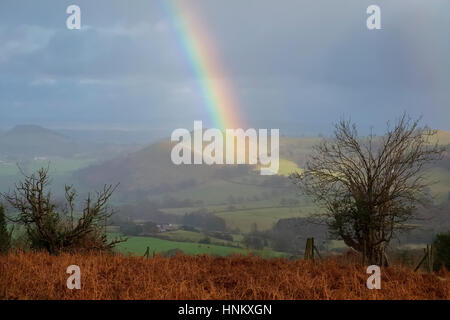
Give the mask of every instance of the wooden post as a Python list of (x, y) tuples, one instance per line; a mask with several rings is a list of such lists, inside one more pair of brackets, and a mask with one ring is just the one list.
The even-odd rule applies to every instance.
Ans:
[(150, 250), (151, 249), (147, 246), (146, 252), (144, 253), (144, 257), (149, 258)]
[(433, 249), (432, 245), (427, 245), (427, 246), (424, 250), (424, 255), (414, 270), (415, 273), (426, 260), (428, 272), (430, 272), (431, 273), (433, 271), (432, 267), (433, 263)]
[(306, 243), (304, 255), (304, 260), (308, 260), (309, 258), (309, 238), (307, 238)]
[(319, 259), (323, 259), (322, 258), (316, 246), (314, 245), (313, 249), (314, 249), (317, 254), (319, 258)]
[(307, 238), (305, 250), (304, 257), (305, 261), (306, 260), (314, 259), (314, 255), (313, 251), (314, 243), (313, 238)]
[(430, 250), (431, 251), (430, 256), (431, 256), (430, 261), (431, 259), (431, 272), (433, 272), (434, 258), (434, 247), (432, 244)]
[(420, 267), (426, 259), (427, 255), (426, 257), (426, 253), (417, 265), (415, 269), (414, 270), (415, 273)]
[(431, 245), (427, 245), (427, 258), (428, 272), (431, 273), (433, 272), (433, 246)]
[(304, 260), (315, 260), (315, 252), (319, 258), (322, 259), (322, 258), (317, 248), (314, 243), (314, 238), (307, 238), (305, 249), (304, 258)]

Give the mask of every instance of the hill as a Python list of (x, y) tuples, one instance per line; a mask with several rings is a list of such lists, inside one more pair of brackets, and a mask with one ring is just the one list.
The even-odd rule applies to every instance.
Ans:
[[(306, 217), (318, 209), (308, 198), (299, 195), (296, 189), (287, 178), (288, 173), (301, 170), (315, 145), (321, 142), (321, 137), (280, 137), (280, 168), (277, 176), (261, 176), (256, 167), (247, 166), (199, 165), (185, 165), (177, 166), (172, 163), (170, 155), (173, 144), (167, 139), (159, 141), (143, 149), (123, 157), (113, 159), (84, 168), (75, 173), (80, 184), (91, 190), (101, 188), (104, 183), (121, 183), (117, 192), (118, 203), (135, 204), (136, 208), (131, 211), (126, 205), (118, 209), (120, 213), (133, 219), (151, 220), (163, 224), (166, 218), (172, 222), (167, 216), (159, 222), (160, 211), (170, 216), (179, 216), (200, 210), (205, 210), (224, 220), (227, 227), (238, 232), (247, 233), (256, 228), (260, 231), (268, 230), (281, 219)], [(435, 204), (443, 203), (449, 199), (450, 183), (450, 158), (448, 154), (443, 161), (427, 168), (427, 178), (435, 183), (430, 187), (431, 194), (435, 197)], [(450, 134), (444, 131), (439, 131), (439, 140), (445, 143)], [(152, 213), (153, 207), (160, 209), (159, 216)]]
[(79, 146), (71, 139), (55, 131), (34, 125), (19, 125), (8, 131), (7, 131), (0, 135), (0, 151), (1, 155), (16, 158), (41, 158), (55, 156), (60, 156), (67, 157), (76, 154), (79, 150)]
[[(260, 176), (255, 167), (241, 165), (237, 166), (223, 165), (174, 165), (170, 158), (171, 151), (174, 144), (165, 138), (141, 150), (124, 157), (111, 160), (95, 166), (80, 171), (79, 176), (86, 183), (90, 185), (97, 185), (109, 181), (120, 181), (122, 186), (127, 190), (159, 191), (167, 191), (176, 189), (180, 186), (191, 186), (218, 178), (228, 179), (248, 175), (256, 179)], [(280, 137), (280, 171), (285, 173), (296, 170), (298, 166), (304, 165), (307, 156), (311, 151), (312, 146), (320, 141), (320, 138), (290, 138)]]
[(135, 192), (146, 193), (162, 193), (184, 187), (190, 187), (213, 178), (218, 168), (206, 166), (185, 165), (177, 166), (173, 164), (170, 158), (171, 147), (171, 143), (166, 141), (160, 141), (137, 152), (80, 170), (77, 174), (81, 181), (90, 186), (97, 187), (107, 183), (115, 183), (120, 182), (122, 191), (129, 193)]
[[(272, 176), (260, 176), (256, 166), (236, 165), (232, 166), (228, 165), (174, 165), (170, 158), (171, 151), (174, 144), (167, 139), (159, 141), (139, 151), (82, 169), (76, 173), (80, 181), (87, 186), (96, 188), (106, 183), (121, 183), (121, 192), (128, 193), (137, 193), (145, 197), (156, 195), (170, 194), (174, 196), (197, 198), (193, 193), (196, 188), (201, 189), (201, 198), (217, 199), (217, 195), (207, 196), (216, 190), (218, 185), (222, 195), (221, 199), (225, 199), (231, 195), (235, 196), (234, 191), (238, 191), (236, 195), (252, 197), (263, 192), (262, 188), (272, 187), (274, 188), (287, 187), (286, 178), (291, 172), (300, 171), (305, 166), (307, 158), (311, 154), (313, 146), (318, 144), (323, 139), (318, 137), (280, 137), (280, 167), (278, 172), (279, 178)], [(446, 176), (450, 176), (450, 159), (448, 155), (441, 163), (435, 164), (430, 170), (430, 178), (436, 177), (438, 171), (439, 177), (443, 179), (444, 185), (437, 186), (441, 197), (446, 195), (445, 188), (449, 189)], [(439, 141), (445, 143), (450, 142), (450, 133), (441, 130), (438, 134)], [(224, 201), (215, 201), (218, 205)]]

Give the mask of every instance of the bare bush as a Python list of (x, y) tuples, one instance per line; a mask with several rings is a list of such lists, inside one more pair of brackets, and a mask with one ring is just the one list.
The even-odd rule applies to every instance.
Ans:
[(415, 209), (425, 198), (429, 184), (423, 173), (424, 166), (430, 162), (441, 159), (444, 149), (429, 139), (435, 135), (436, 131), (419, 127), (419, 120), (413, 121), (404, 114), (392, 128), (389, 124), (385, 135), (378, 137), (372, 134), (363, 138), (359, 137), (356, 126), (348, 121), (342, 120), (336, 125), (334, 139), (325, 140), (316, 147), (302, 174), (296, 173), (290, 176), (305, 194), (309, 195), (326, 210), (320, 215), (332, 231), (349, 246), (360, 252), (368, 263), (382, 265), (385, 261), (385, 248), (396, 232), (410, 227), (408, 223), (414, 215)]
[(9, 217), (11, 221), (25, 226), (26, 234), (33, 249), (44, 249), (53, 254), (57, 254), (61, 251), (76, 250), (81, 249), (110, 250), (118, 243), (125, 239), (116, 239), (108, 241), (105, 229), (107, 220), (114, 212), (109, 208), (108, 202), (117, 186), (105, 185), (103, 190), (96, 193), (95, 197), (88, 195), (80, 212), (75, 212), (75, 202), (77, 194), (72, 186), (65, 186), (65, 205), (61, 208), (55, 204), (48, 189), (50, 182), (48, 174), (48, 168), (43, 168), (28, 176), (23, 172), (24, 180), (16, 185), (14, 190), (9, 193), (2, 194), (3, 198), (18, 212), (17, 216)]

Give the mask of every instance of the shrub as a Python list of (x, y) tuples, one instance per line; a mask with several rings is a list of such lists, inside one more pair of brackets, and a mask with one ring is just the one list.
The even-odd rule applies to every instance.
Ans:
[(25, 227), (25, 231), (33, 249), (45, 249), (51, 254), (57, 254), (61, 251), (87, 249), (109, 250), (124, 239), (108, 241), (105, 228), (106, 222), (113, 213), (109, 208), (108, 203), (115, 189), (113, 186), (105, 186), (103, 190), (97, 193), (95, 198), (88, 196), (80, 213), (75, 211), (75, 200), (78, 193), (70, 186), (65, 187), (66, 205), (60, 209), (52, 199), (48, 188), (50, 181), (48, 174), (48, 169), (42, 168), (35, 174), (25, 176), (24, 181), (17, 184), (13, 192), (6, 194), (2, 194), (8, 203), (17, 211), (18, 215), (10, 220)]
[(10, 248), (11, 242), (11, 234), (8, 230), (3, 206), (0, 203), (0, 254), (3, 254), (8, 252)]
[(433, 243), (433, 244), (435, 248), (435, 259), (433, 268), (437, 271), (441, 269), (444, 265), (448, 271), (449, 269), (450, 271), (450, 233), (442, 233), (437, 235)]
[(211, 239), (208, 237), (206, 237), (204, 238), (200, 240), (199, 239), (199, 243), (204, 244), (211, 244)]
[(264, 248), (264, 239), (260, 236), (257, 234), (255, 234), (251, 233), (253, 234), (248, 234), (244, 236), (243, 243), (249, 248), (253, 249), (260, 250)]

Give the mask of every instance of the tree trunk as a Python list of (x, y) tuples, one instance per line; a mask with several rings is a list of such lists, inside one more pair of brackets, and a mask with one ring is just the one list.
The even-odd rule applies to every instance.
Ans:
[(385, 258), (386, 254), (385, 253), (385, 247), (383, 243), (378, 245), (373, 245), (369, 244), (367, 245), (365, 261), (366, 261), (371, 265), (383, 266), (387, 266), (387, 262)]

